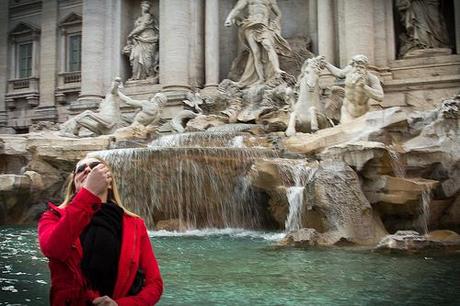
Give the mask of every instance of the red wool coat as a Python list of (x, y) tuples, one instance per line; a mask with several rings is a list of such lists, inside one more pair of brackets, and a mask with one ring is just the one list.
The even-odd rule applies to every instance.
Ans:
[[(42, 216), (38, 224), (38, 235), (40, 247), (44, 255), (48, 257), (51, 276), (51, 282), (50, 301), (51, 305), (86, 305), (90, 301), (99, 296), (99, 293), (86, 288), (86, 282), (80, 267), (82, 256), (82, 248), (79, 237), (83, 230), (90, 221), (94, 213), (101, 206), (101, 200), (83, 187), (65, 208), (60, 208), (50, 204), (49, 209)], [(142, 219), (124, 214), (122, 222), (122, 238), (120, 255), (118, 267), (118, 276), (114, 288), (113, 299), (120, 305), (153, 305), (159, 301), (163, 290), (163, 283), (157, 262), (152, 249), (145, 225)], [(127, 296), (139, 267), (145, 272), (145, 281), (143, 289), (135, 296)]]

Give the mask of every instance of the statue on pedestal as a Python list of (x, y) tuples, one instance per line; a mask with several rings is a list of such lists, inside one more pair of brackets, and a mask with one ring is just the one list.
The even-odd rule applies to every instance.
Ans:
[[(242, 50), (232, 65), (232, 74), (240, 76), (238, 86), (242, 88), (263, 84), (273, 79), (280, 78), (284, 73), (280, 68), (279, 63), (278, 54), (288, 56), (291, 50), (288, 43), (281, 35), (280, 20), (281, 22), (281, 12), (277, 4), (276, 0), (239, 0), (226, 19), (225, 24), (228, 27), (235, 24), (239, 27), (239, 38), (243, 46)], [(243, 18), (239, 17), (246, 9), (247, 13)]]
[(159, 30), (154, 16), (150, 13), (151, 5), (150, 1), (141, 1), (141, 16), (136, 19), (135, 23), (135, 27), (128, 36), (127, 43), (122, 52), (128, 56), (132, 69), (132, 75), (131, 80), (141, 80), (149, 78), (153, 78), (157, 83), (158, 76), (159, 54)]
[(405, 56), (410, 55), (410, 52), (415, 50), (435, 48), (449, 48), (449, 39), (445, 22), (439, 8), (440, 2), (439, 0), (396, 0), (396, 6), (401, 16), (401, 21), (405, 31), (400, 37), (401, 43), (400, 52), (400, 56)]
[(118, 90), (122, 85), (121, 79), (117, 77), (112, 84), (111, 88), (107, 93), (104, 100), (101, 103), (97, 112), (87, 110), (63, 123), (60, 130), (59, 135), (67, 137), (79, 137), (80, 129), (83, 127), (89, 130), (98, 136), (106, 134), (110, 134), (122, 125), (122, 121), (120, 107), (120, 100), (118, 94)]
[(325, 62), (325, 66), (334, 76), (341, 78), (345, 78), (345, 95), (341, 109), (340, 123), (348, 122), (367, 113), (369, 109), (368, 101), (371, 98), (378, 101), (383, 101), (384, 93), (378, 77), (368, 71), (368, 58), (363, 55), (355, 55), (349, 64), (343, 70), (335, 67), (329, 63)]

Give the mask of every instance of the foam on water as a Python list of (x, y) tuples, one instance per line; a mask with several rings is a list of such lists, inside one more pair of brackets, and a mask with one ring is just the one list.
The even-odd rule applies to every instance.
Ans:
[(240, 228), (226, 228), (222, 229), (214, 228), (208, 228), (204, 229), (200, 229), (181, 231), (168, 231), (164, 230), (156, 231), (149, 231), (149, 237), (196, 237), (219, 236), (228, 236), (238, 238), (250, 238), (261, 239), (269, 241), (276, 241), (280, 240), (284, 238), (286, 234), (281, 232), (271, 232), (253, 231), (247, 230)]

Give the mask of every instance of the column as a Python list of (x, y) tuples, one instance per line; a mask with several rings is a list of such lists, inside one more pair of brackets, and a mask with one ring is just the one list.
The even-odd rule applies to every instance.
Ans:
[(333, 0), (321, 0), (317, 2), (318, 22), (318, 54), (325, 56), (326, 60), (331, 64), (335, 64), (335, 53), (336, 49), (335, 42), (335, 32), (336, 22), (334, 19), (334, 13)]
[(385, 0), (385, 8), (386, 18), (385, 22), (386, 34), (387, 64), (395, 60), (396, 58), (396, 47), (394, 22), (393, 9), (393, 1), (391, 0)]
[[(104, 56), (103, 55), (104, 60), (103, 65), (101, 62), (101, 69), (103, 69), (103, 82), (102, 80), (103, 95), (107, 91), (115, 77), (122, 76), (122, 68), (121, 68), (124, 56), (121, 51), (124, 45), (127, 36), (122, 36), (122, 20), (121, 16), (122, 12), (122, 1), (118, 0), (106, 0), (105, 19), (104, 25), (105, 29)], [(133, 23), (128, 26), (132, 27)]]
[(374, 62), (374, 0), (338, 0), (339, 6), (338, 13), (342, 15), (342, 24), (344, 35), (340, 37), (340, 57), (342, 66), (346, 65), (354, 55), (362, 54), (367, 56), (372, 65)]
[(318, 2), (321, 2), (322, 0), (319, 1), (315, 0), (309, 0), (308, 5), (308, 34), (310, 37), (312, 41), (312, 49), (313, 53), (318, 53), (318, 13), (317, 15), (318, 9)]
[(455, 12), (454, 17), (455, 21), (456, 37), (456, 53), (459, 54), (460, 54), (460, 1), (453, 1), (454, 3), (454, 10)]
[(160, 83), (163, 87), (163, 91), (186, 91), (190, 89), (189, 82), (189, 41), (190, 23), (189, 0), (160, 0), (160, 16), (159, 20), (160, 34)]
[(190, 44), (189, 71), (189, 84), (193, 87), (202, 89), (204, 81), (205, 58), (204, 51), (205, 53), (204, 23), (205, 13), (204, 0), (189, 0), (190, 10), (190, 39), (189, 46)]
[(206, 88), (211, 87), (217, 87), (219, 83), (219, 65), (220, 61), (219, 52), (219, 0), (206, 0), (205, 13), (205, 76)]
[(80, 96), (77, 102), (71, 104), (71, 110), (78, 112), (85, 109), (92, 108), (96, 108), (101, 100), (104, 96), (104, 73), (105, 51), (105, 32), (106, 0), (84, 0), (82, 12), (83, 13), (82, 36), (82, 52), (81, 91)]
[(39, 87), (40, 91), (39, 106), (35, 111), (33, 119), (38, 121), (45, 120), (55, 121), (57, 118), (57, 114), (55, 106), (55, 95), (57, 68), (57, 0), (51, 0), (47, 1), (43, 1), (42, 5), (40, 51), (39, 78), (40, 78)]
[(8, 118), (6, 108), (6, 96), (8, 77), (8, 37), (8, 27), (7, 27), (9, 19), (8, 15), (8, 11), (9, 1), (0, 1), (0, 25), (2, 25), (0, 28), (0, 133), (4, 133), (6, 129)]

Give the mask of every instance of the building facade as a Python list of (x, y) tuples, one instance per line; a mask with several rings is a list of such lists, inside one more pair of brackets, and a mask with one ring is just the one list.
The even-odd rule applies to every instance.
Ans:
[[(179, 105), (184, 93), (191, 90), (213, 90), (228, 75), (239, 48), (237, 27), (224, 27), (224, 20), (238, 0), (151, 0), (150, 12), (157, 19), (159, 32), (158, 79), (133, 80), (129, 58), (123, 53), (123, 49), (141, 11), (141, 0), (6, 0), (0, 2), (0, 133), (26, 133), (34, 123), (42, 121), (61, 123), (83, 110), (96, 108), (115, 77), (120, 76), (125, 82), (125, 93), (138, 97), (147, 97), (161, 91), (167, 95), (171, 106)], [(305, 45), (314, 53), (324, 55), (329, 62), (337, 66), (345, 66), (355, 54), (365, 54), (384, 85), (385, 100), (373, 107), (428, 108), (460, 91), (460, 0), (443, 0), (432, 8), (437, 15), (443, 45), (415, 46), (415, 51), (408, 51), (412, 27), (406, 23), (410, 18), (422, 24), (427, 17), (422, 16), (416, 5), (428, 5), (434, 1), (412, 0), (277, 0), (282, 14), (282, 34), (298, 54)], [(324, 82), (330, 81), (330, 76), (324, 75)]]

